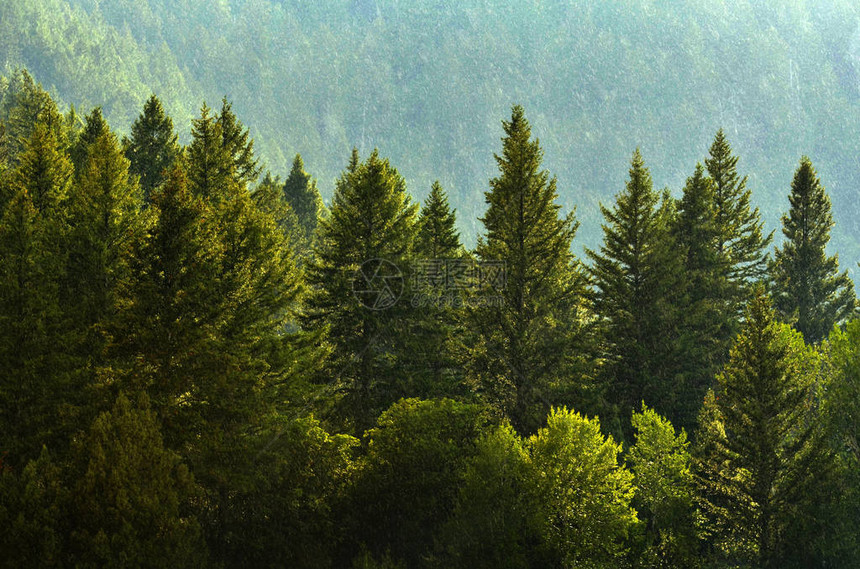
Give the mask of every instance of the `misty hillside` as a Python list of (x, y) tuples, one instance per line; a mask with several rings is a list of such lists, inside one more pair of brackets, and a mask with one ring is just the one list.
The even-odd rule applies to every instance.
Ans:
[(836, 224), (831, 248), (841, 253), (843, 266), (852, 270), (860, 256), (860, 205), (856, 199), (860, 178), (860, 6), (848, 0), (798, 2), (776, 8), (758, 2), (697, 0), (619, 3), (591, 0), (564, 6), (533, 0), (515, 3), (481, 1), (345, 0), (317, 4), (286, 0), (6, 0), (0, 4), (0, 70), (7, 76), (15, 67), (26, 67), (56, 97), (85, 111), (100, 103), (110, 123), (125, 132), (152, 91), (160, 96), (184, 137), (203, 100), (216, 107), (225, 94), (256, 139), (256, 148), (273, 173), (285, 175), (294, 154), (299, 152), (327, 199), (355, 144), (363, 155), (376, 146), (404, 175), (414, 197), (423, 198), (437, 177), (451, 195), (467, 243), (474, 243), (501, 131), (500, 123), (515, 102), (523, 105), (546, 152), (544, 164), (556, 176), (564, 205), (577, 207), (582, 226), (578, 242), (595, 246), (600, 236), (598, 200), (608, 201), (623, 187), (632, 151), (639, 146), (657, 184), (677, 192), (705, 154), (717, 128), (724, 127), (771, 230), (788, 207), (786, 195), (801, 154), (812, 158), (833, 201)]

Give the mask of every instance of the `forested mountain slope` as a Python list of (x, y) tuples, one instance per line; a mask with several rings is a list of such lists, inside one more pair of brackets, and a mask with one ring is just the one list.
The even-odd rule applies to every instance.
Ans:
[(203, 100), (215, 107), (225, 94), (253, 133), (259, 152), (272, 172), (285, 175), (294, 154), (300, 152), (328, 198), (354, 144), (364, 155), (376, 146), (403, 172), (412, 193), (422, 199), (437, 177), (451, 195), (467, 243), (474, 242), (499, 136), (499, 120), (515, 101), (524, 105), (546, 152), (545, 166), (557, 176), (560, 198), (567, 207), (577, 206), (582, 225), (577, 241), (594, 247), (600, 236), (598, 205), (622, 189), (631, 152), (639, 146), (657, 184), (677, 193), (706, 151), (718, 127), (724, 127), (769, 227), (777, 228), (796, 163), (803, 153), (813, 159), (834, 203), (836, 225), (831, 249), (841, 253), (843, 266), (852, 269), (860, 258), (860, 160), (860, 5), (846, 0), (794, 2), (776, 7), (748, 0), (655, 2), (644, 0), (620, 3), (591, 0), (572, 3), (464, 1), (343, 0), (309, 3), (292, 0), (6, 0), (0, 4), (0, 67), (7, 76), (17, 65), (28, 68), (53, 94), (85, 111), (100, 103), (112, 125), (125, 132), (151, 92), (158, 94), (183, 134)]

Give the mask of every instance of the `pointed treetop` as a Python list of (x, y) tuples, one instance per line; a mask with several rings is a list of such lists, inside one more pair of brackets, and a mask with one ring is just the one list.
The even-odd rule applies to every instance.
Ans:
[(172, 119), (166, 115), (160, 100), (152, 94), (145, 104), (142, 112), (131, 127), (132, 135), (126, 149), (126, 156), (131, 162), (130, 172), (140, 177), (140, 183), (146, 201), (151, 193), (163, 180), (164, 173), (170, 169), (181, 153), (174, 130)]
[(221, 129), (222, 145), (232, 160), (233, 177), (241, 184), (250, 184), (256, 181), (262, 169), (254, 155), (253, 147), (254, 141), (250, 137), (249, 130), (245, 127), (232, 111), (232, 105), (225, 96), (222, 100), (222, 108), (217, 119)]
[(827, 256), (826, 249), (833, 224), (830, 201), (809, 158), (804, 155), (794, 176), (789, 197), (791, 206), (788, 214), (782, 217), (783, 230), (786, 240), (776, 252), (771, 271), (775, 303), (781, 318), (794, 324), (808, 343), (817, 343), (827, 337), (835, 325), (854, 315), (856, 304), (853, 283), (846, 272), (839, 273), (838, 256)]
[(419, 218), (419, 231), (416, 244), (416, 253), (425, 256), (429, 259), (442, 259), (456, 257), (459, 253), (461, 247), (459, 235), (456, 229), (456, 220), (455, 211), (450, 208), (447, 195), (439, 183), (435, 180), (421, 210)]

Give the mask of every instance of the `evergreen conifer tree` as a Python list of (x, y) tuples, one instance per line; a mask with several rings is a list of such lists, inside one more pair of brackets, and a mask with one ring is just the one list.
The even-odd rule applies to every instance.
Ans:
[(47, 210), (57, 210), (69, 196), (73, 173), (73, 167), (65, 152), (63, 152), (55, 135), (46, 124), (40, 123), (33, 128), (31, 136), (26, 142), (18, 158), (18, 166), (10, 175), (10, 191), (25, 190), (38, 211), (47, 214)]
[(313, 236), (319, 222), (325, 211), (325, 207), (316, 185), (316, 181), (304, 170), (304, 165), (301, 157), (298, 153), (294, 159), (291, 171), (283, 185), (283, 195), (297, 217), (301, 231), (301, 237), (306, 247), (310, 247), (313, 240)]
[(719, 376), (716, 396), (708, 399), (703, 410), (699, 448), (697, 481), (700, 486), (702, 510), (706, 517), (706, 530), (725, 556), (767, 569), (784, 566), (785, 530), (794, 520), (826, 462), (828, 449), (821, 439), (821, 429), (811, 404), (813, 380), (819, 366), (817, 354), (805, 346), (802, 337), (787, 326), (777, 323), (768, 298), (760, 288), (747, 308), (743, 328), (731, 350), (730, 359)]
[(235, 180), (241, 184), (251, 184), (256, 181), (261, 171), (258, 161), (254, 156), (253, 146), (254, 142), (250, 137), (249, 132), (233, 112), (231, 103), (225, 97), (222, 101), (222, 108), (216, 119), (220, 132), (222, 149), (230, 158), (230, 171)]
[(200, 116), (192, 121), (192, 141), (187, 150), (188, 178), (189, 186), (194, 194), (206, 200), (218, 200), (222, 199), (233, 190), (234, 178), (232, 171), (232, 158), (227, 150), (222, 144), (222, 128), (216, 117), (211, 115), (211, 109), (204, 103), (201, 109)]
[(21, 467), (30, 459), (36, 458), (42, 445), (56, 441), (55, 435), (62, 420), (57, 408), (64, 396), (73, 396), (52, 380), (59, 376), (62, 345), (58, 340), (57, 326), (60, 309), (57, 294), (56, 270), (60, 268), (50, 221), (40, 216), (26, 189), (19, 189), (0, 219), (0, 435), (4, 450), (10, 453), (6, 463)]
[[(659, 194), (653, 190), (651, 177), (637, 148), (633, 155), (629, 180), (624, 191), (618, 194), (613, 209), (600, 206), (605, 219), (603, 244), (599, 252), (587, 251), (592, 260), (591, 273), (594, 285), (593, 302), (595, 312), (602, 322), (609, 400), (619, 417), (625, 417), (643, 401), (674, 421), (677, 412), (674, 381), (677, 370), (677, 307), (674, 301), (678, 286), (681, 260), (670, 231), (675, 213), (671, 201), (665, 195), (661, 206)], [(625, 432), (629, 434), (628, 424), (624, 418)]]
[(717, 372), (727, 357), (734, 317), (726, 313), (721, 293), (725, 286), (723, 271), (728, 264), (724, 253), (719, 252), (713, 181), (707, 177), (701, 164), (697, 164), (694, 175), (687, 180), (682, 197), (678, 203), (678, 215), (671, 232), (683, 257), (683, 289), (679, 291), (678, 307), (681, 315), (680, 335), (678, 339), (680, 355), (680, 375), (676, 383), (677, 421), (680, 426), (692, 433), (704, 395), (712, 385)]
[(354, 149), (349, 167), (338, 180), (329, 218), (321, 221), (313, 259), (308, 268), (308, 281), (313, 289), (305, 311), (304, 326), (315, 329), (327, 326), (332, 352), (324, 374), (326, 380), (344, 394), (338, 405), (338, 415), (354, 432), (361, 433), (389, 405), (405, 394), (401, 378), (397, 372), (397, 344), (402, 338), (398, 331), (404, 324), (404, 302), (398, 298), (403, 289), (407, 261), (412, 251), (416, 230), (416, 205), (412, 204), (403, 179), (394, 167), (375, 151), (362, 163)]
[(81, 177), (89, 159), (88, 153), (91, 146), (97, 139), (110, 130), (108, 125), (104, 118), (100, 107), (96, 107), (86, 116), (83, 129), (78, 133), (70, 150), (70, 156), (75, 169), (76, 179)]
[(521, 433), (533, 433), (540, 425), (559, 390), (558, 379), (567, 374), (565, 356), (573, 350), (584, 317), (579, 304), (584, 292), (585, 280), (578, 261), (571, 252), (571, 243), (578, 227), (574, 212), (561, 217), (555, 180), (541, 166), (543, 153), (538, 140), (532, 140), (530, 127), (521, 106), (513, 106), (510, 121), (503, 121), (504, 133), (502, 153), (496, 156), (500, 175), (490, 181), (490, 191), (484, 193), (489, 208), (481, 219), (487, 234), (479, 241), (476, 252), (482, 263), (504, 263), (505, 282), (482, 292), (503, 297), (503, 306), (478, 306), (469, 319), (480, 336), (473, 357), (472, 379), (489, 400), (510, 418), (514, 427)]
[(131, 127), (131, 139), (126, 143), (125, 154), (130, 162), (130, 173), (140, 176), (140, 184), (144, 198), (148, 202), (150, 195), (156, 187), (162, 183), (165, 174), (180, 156), (180, 151), (172, 119), (166, 114), (160, 100), (152, 94), (145, 104), (142, 112)]
[(739, 178), (737, 171), (738, 156), (734, 156), (722, 128), (716, 134), (705, 163), (708, 175), (713, 180), (715, 219), (717, 231), (717, 251), (728, 263), (724, 270), (725, 286), (723, 296), (733, 314), (739, 315), (750, 294), (750, 284), (764, 277), (767, 267), (767, 248), (772, 240), (772, 232), (765, 236), (758, 208), (751, 208), (751, 191), (746, 187), (747, 177)]
[(118, 325), (123, 311), (130, 299), (133, 280), (131, 264), (136, 242), (144, 237), (148, 217), (141, 213), (141, 201), (138, 185), (128, 174), (128, 161), (124, 158), (117, 137), (109, 130), (102, 133), (87, 149), (87, 163), (70, 196), (68, 208), (69, 229), (64, 242), (66, 250), (66, 266), (62, 274), (60, 297), (69, 336), (72, 373), (70, 380), (75, 387), (69, 401), (78, 429), (84, 429), (99, 411), (105, 410), (114, 397), (111, 383), (104, 374), (117, 363), (113, 351), (116, 341), (124, 336)]
[(854, 284), (845, 272), (839, 273), (838, 255), (827, 256), (826, 249), (833, 224), (830, 201), (809, 159), (804, 156), (794, 176), (789, 197), (791, 207), (788, 214), (782, 217), (783, 233), (787, 240), (776, 252), (771, 272), (775, 308), (782, 319), (792, 322), (808, 343), (817, 343), (827, 337), (834, 325), (852, 316), (856, 307)]
[(206, 553), (197, 520), (182, 514), (186, 501), (196, 492), (193, 480), (185, 466), (180, 464), (178, 456), (164, 448), (154, 413), (148, 409), (146, 396), (140, 396), (141, 403), (136, 408), (124, 394), (120, 394), (111, 410), (96, 417), (86, 437), (77, 442), (75, 451), (77, 478), (74, 482), (72, 507), (76, 514), (76, 522), (71, 534), (72, 557), (78, 566), (120, 567), (130, 565), (172, 567), (205, 567)]
[(459, 233), (456, 229), (456, 212), (450, 208), (447, 194), (442, 188), (438, 181), (434, 181), (430, 192), (421, 209), (418, 224), (418, 232), (415, 250), (416, 255), (428, 259), (451, 259), (462, 255)]
[(417, 276), (413, 281), (413, 305), (415, 311), (410, 330), (407, 335), (410, 347), (406, 351), (403, 366), (411, 374), (413, 382), (412, 395), (423, 397), (440, 396), (454, 397), (463, 391), (462, 367), (458, 361), (459, 353), (456, 338), (463, 333), (463, 311), (455, 302), (454, 292), (445, 282), (440, 282), (435, 271), (454, 271), (457, 267), (470, 262), (461, 246), (456, 228), (455, 211), (450, 208), (446, 194), (437, 181), (433, 183), (430, 193), (421, 208), (417, 224), (417, 233), (412, 270)]
[(13, 76), (10, 101), (11, 105), (8, 112), (7, 127), (7, 133), (9, 145), (9, 156), (13, 166), (17, 164), (17, 160), (27, 141), (32, 136), (32, 132), (36, 125), (40, 123), (53, 133), (61, 149), (66, 151), (68, 143), (68, 138), (64, 126), (63, 118), (58, 109), (56, 104), (50, 96), (30, 75), (27, 71), (23, 70)]

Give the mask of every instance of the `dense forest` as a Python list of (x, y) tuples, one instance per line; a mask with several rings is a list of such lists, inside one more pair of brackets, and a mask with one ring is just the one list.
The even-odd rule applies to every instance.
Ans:
[(654, 187), (645, 152), (631, 148), (626, 180), (602, 206), (602, 241), (580, 258), (577, 215), (565, 210), (523, 106), (515, 105), (499, 118), (495, 174), (486, 182), (476, 247), (464, 247), (445, 186), (434, 182), (419, 203), (393, 162), (377, 150), (347, 152), (328, 207), (298, 154), (282, 177), (260, 165), (252, 137), (228, 99), (198, 108), (183, 145), (171, 117), (154, 94), (142, 105), (126, 136), (114, 132), (100, 109), (61, 108), (26, 70), (5, 77), (0, 92), (0, 457), (0, 565), (11, 567), (496, 567), (767, 568), (856, 567), (860, 558), (860, 328), (853, 282), (826, 248), (834, 222), (824, 182), (809, 157), (799, 156), (783, 196), (782, 241), (767, 231), (728, 133), (718, 129), (677, 195)]
[(0, 74), (11, 75), (16, 68), (28, 68), (55, 98), (88, 109), (101, 106), (109, 123), (126, 136), (146, 99), (156, 92), (177, 126), (181, 142), (187, 144), (192, 119), (202, 100), (214, 107), (226, 94), (252, 133), (260, 159), (274, 172), (288, 172), (294, 155), (300, 152), (327, 202), (332, 196), (344, 159), (354, 144), (365, 157), (377, 146), (397, 165), (417, 198), (424, 199), (436, 178), (448, 190), (465, 244), (471, 248), (482, 233), (485, 181), (493, 175), (498, 121), (516, 101), (527, 108), (559, 184), (559, 203), (568, 211), (576, 206), (582, 223), (576, 253), (599, 246), (602, 236), (599, 202), (608, 202), (623, 183), (631, 147), (639, 146), (648, 160), (656, 185), (678, 191), (720, 127), (732, 140), (768, 231), (779, 230), (785, 191), (798, 156), (808, 154), (827, 183), (836, 221), (830, 253), (838, 252), (850, 275), (860, 260), (860, 204), (854, 197), (860, 184), (860, 5), (852, 0), (798, 0), (788, 4), (741, 0), (626, 1), (582, 0), (572, 2), (465, 0), (328, 0), (320, 3), (283, 0), (4, 0), (0, 5)]

